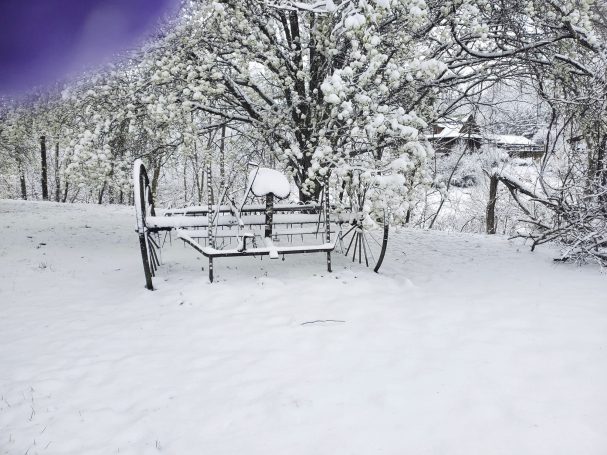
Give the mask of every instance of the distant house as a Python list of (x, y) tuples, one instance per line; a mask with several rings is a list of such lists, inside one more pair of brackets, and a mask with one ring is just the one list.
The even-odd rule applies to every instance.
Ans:
[(544, 147), (540, 144), (534, 143), (531, 139), (518, 135), (494, 135), (489, 138), (489, 142), (504, 150), (508, 151), (509, 155), (524, 158), (540, 158), (544, 151)]
[(486, 144), (494, 145), (508, 152), (510, 156), (539, 158), (543, 153), (543, 146), (535, 143), (530, 139), (524, 136), (518, 135), (483, 135), (480, 128), (472, 114), (467, 114), (460, 116), (453, 116), (435, 123), (431, 125), (430, 130), (426, 137), (432, 144), (437, 152), (448, 153), (455, 148), (463, 149), (465, 147), (471, 152), (479, 149), (481, 145)]
[(457, 147), (467, 147), (470, 151), (477, 150), (480, 146), (482, 142), (482, 137), (480, 133), (480, 129), (472, 114), (460, 116), (452, 116), (432, 125), (430, 133), (425, 136), (433, 145), (435, 149), (440, 152), (448, 152)]

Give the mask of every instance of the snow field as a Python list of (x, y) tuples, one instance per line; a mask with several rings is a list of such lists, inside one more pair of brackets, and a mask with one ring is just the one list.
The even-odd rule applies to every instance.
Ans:
[(324, 254), (287, 257), (286, 262), (247, 258), (216, 260), (217, 283), (207, 283), (205, 259), (173, 238), (173, 246), (163, 250), (164, 261), (154, 292), (145, 291), (132, 208), (0, 201), (0, 454), (241, 454), (597, 454), (607, 453), (607, 281), (597, 269), (553, 264), (548, 249), (530, 253), (525, 247), (504, 238), (407, 230), (392, 234), (387, 261), (378, 275), (335, 254), (335, 273), (325, 273)]

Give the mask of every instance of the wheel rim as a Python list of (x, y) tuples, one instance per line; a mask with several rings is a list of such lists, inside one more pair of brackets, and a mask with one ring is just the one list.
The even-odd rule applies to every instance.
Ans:
[(138, 170), (138, 175), (134, 176), (139, 180), (139, 194), (134, 196), (139, 198), (141, 211), (137, 214), (139, 221), (139, 238), (145, 278), (146, 278), (146, 287), (151, 290), (153, 289), (152, 276), (153, 278), (160, 264), (160, 256), (159, 258), (160, 244), (158, 235), (153, 233), (148, 230), (146, 221), (148, 216), (155, 216), (155, 212), (152, 193), (148, 176), (144, 166), (141, 164)]
[(371, 268), (377, 273), (380, 268), (384, 259), (387, 246), (389, 227), (388, 221), (385, 214), (375, 216), (372, 222), (365, 220), (362, 214), (353, 214), (352, 219), (349, 223), (343, 223), (342, 228), (342, 233), (340, 237), (340, 246), (344, 255), (353, 261)]

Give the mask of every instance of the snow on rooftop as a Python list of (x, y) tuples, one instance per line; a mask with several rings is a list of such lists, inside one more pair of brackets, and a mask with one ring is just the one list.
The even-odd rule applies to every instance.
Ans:
[(517, 135), (495, 135), (491, 137), (499, 144), (514, 145), (534, 145), (533, 141), (523, 136)]
[(465, 132), (466, 133), (461, 132), (463, 125), (459, 124), (442, 124), (438, 125), (444, 128), (438, 133), (431, 133), (426, 135), (426, 138), (431, 139), (439, 139), (472, 138), (481, 138), (482, 136), (478, 134)]
[(468, 138), (484, 138), (496, 143), (506, 145), (517, 145), (526, 146), (535, 145), (533, 141), (523, 136), (515, 135), (492, 135), (485, 137), (480, 134), (476, 134), (462, 133), (460, 132), (462, 125), (448, 125), (442, 124), (443, 130), (439, 133), (434, 133), (426, 134), (426, 139), (445, 139)]
[(463, 125), (448, 125), (440, 125), (444, 128), (439, 133), (431, 135), (436, 138), (444, 138), (459, 137), (463, 135), (460, 131)]

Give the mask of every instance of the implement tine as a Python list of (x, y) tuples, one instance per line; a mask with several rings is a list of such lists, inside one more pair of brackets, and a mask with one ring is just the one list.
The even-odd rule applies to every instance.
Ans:
[[(350, 241), (347, 249), (345, 255), (347, 256), (349, 252), (353, 242), (356, 236), (356, 233), (354, 233)], [(348, 231), (349, 232), (352, 230)]]

